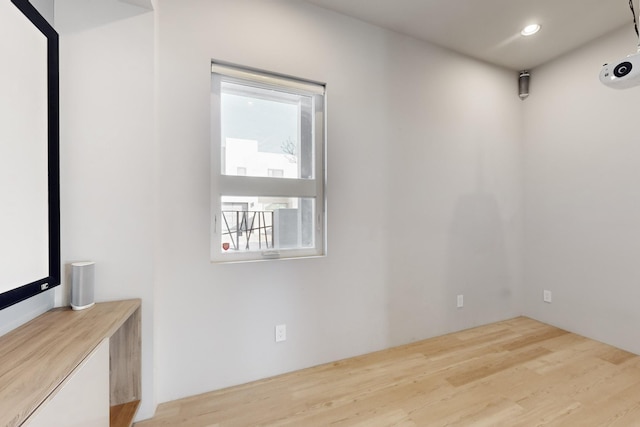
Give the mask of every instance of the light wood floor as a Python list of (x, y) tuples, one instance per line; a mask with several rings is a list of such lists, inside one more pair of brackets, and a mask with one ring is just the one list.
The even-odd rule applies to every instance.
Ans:
[(138, 427), (175, 426), (304, 426), (493, 426), (640, 426), (640, 357), (604, 344), (525, 318), (515, 319), (452, 334), (239, 386), (160, 405), (155, 419), (135, 424)]

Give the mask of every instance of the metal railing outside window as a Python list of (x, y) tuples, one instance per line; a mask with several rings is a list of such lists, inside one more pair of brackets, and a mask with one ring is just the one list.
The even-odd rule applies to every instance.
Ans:
[(263, 249), (263, 244), (265, 249), (273, 248), (274, 237), (273, 216), (273, 211), (222, 211), (224, 229), (222, 235), (224, 240), (224, 236), (229, 236), (230, 244), (229, 249), (240, 250), (242, 238), (245, 250)]

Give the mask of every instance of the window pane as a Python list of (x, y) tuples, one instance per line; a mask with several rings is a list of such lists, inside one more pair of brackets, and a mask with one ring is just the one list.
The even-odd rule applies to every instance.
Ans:
[(225, 196), (221, 198), (222, 209), (221, 240), (222, 253), (233, 253), (255, 251), (265, 251), (285, 249), (301, 249), (314, 247), (314, 232), (315, 202), (313, 198), (261, 197), (246, 197)]
[(311, 96), (290, 93), (223, 81), (221, 85), (221, 145), (222, 173), (226, 175), (242, 175), (257, 177), (270, 177), (304, 179), (314, 179), (313, 160), (313, 105)]
[(212, 202), (212, 260), (228, 262), (262, 259), (315, 256), (324, 254), (324, 170), (325, 118), (324, 85), (235, 66), (212, 63), (212, 152), (213, 165), (211, 186)]

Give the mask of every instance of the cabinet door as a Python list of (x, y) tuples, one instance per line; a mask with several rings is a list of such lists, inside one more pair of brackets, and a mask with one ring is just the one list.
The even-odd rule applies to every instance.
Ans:
[(73, 372), (54, 393), (51, 399), (36, 410), (33, 415), (22, 425), (31, 427), (109, 427), (109, 411), (110, 407), (109, 398), (109, 340), (105, 339)]

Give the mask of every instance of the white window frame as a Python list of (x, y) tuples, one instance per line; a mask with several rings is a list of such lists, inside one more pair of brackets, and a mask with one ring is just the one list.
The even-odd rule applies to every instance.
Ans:
[[(212, 60), (211, 69), (211, 197), (211, 262), (235, 262), (322, 256), (326, 254), (326, 200), (325, 189), (326, 169), (325, 165), (326, 153), (326, 93), (324, 84), (289, 77), (228, 64)], [(221, 81), (248, 84), (258, 87), (284, 90), (294, 93), (313, 96), (314, 109), (313, 126), (314, 150), (314, 179), (298, 179), (271, 177), (258, 177), (226, 175), (222, 169), (221, 112)], [(224, 252), (221, 246), (221, 234), (223, 230), (221, 197), (226, 196), (314, 198), (315, 203), (314, 248), (270, 249), (263, 251), (240, 251), (232, 253)]]

